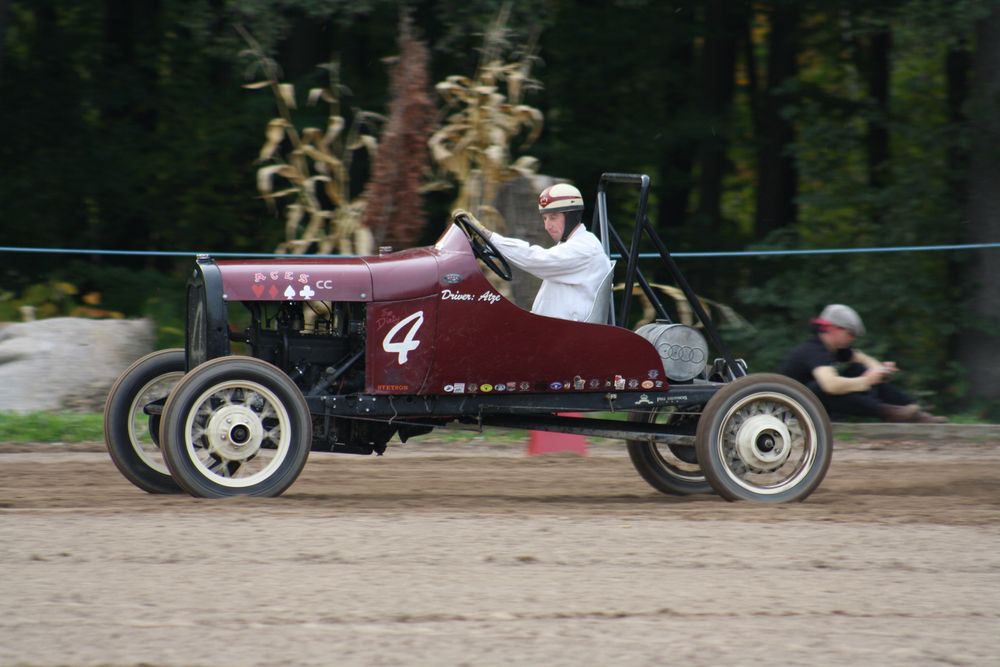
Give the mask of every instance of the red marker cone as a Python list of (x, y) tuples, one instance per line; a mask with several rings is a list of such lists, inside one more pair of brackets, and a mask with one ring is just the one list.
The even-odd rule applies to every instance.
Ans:
[[(531, 430), (527, 450), (527, 456), (532, 456), (550, 453), (565, 452), (571, 452), (583, 455), (587, 455), (587, 446), (586, 439), (583, 435)], [(581, 413), (561, 413), (560, 416), (575, 417), (581, 417)]]

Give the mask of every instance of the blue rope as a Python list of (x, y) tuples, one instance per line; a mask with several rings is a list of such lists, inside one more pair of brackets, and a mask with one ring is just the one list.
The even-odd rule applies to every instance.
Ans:
[[(768, 256), (881, 253), (989, 249), (1000, 248), (1000, 243), (978, 243), (976, 244), (953, 244), (943, 245), (846, 248), (725, 251), (701, 252), (681, 252), (671, 253), (674, 258), (694, 258)], [(323, 258), (346, 257), (351, 255), (323, 254), (297, 255), (269, 253), (233, 252), (206, 253), (201, 251), (150, 251), (60, 248), (0, 246), (0, 252), (48, 254), (69, 254), (126, 256), (193, 257), (203, 254), (221, 258)], [(638, 256), (642, 259), (659, 258), (659, 253), (642, 253)], [(618, 258), (622, 257), (616, 254), (611, 256)]]
[[(1000, 248), (1000, 243), (980, 243), (976, 244), (958, 244), (915, 246), (900, 246), (857, 248), (842, 248), (779, 250), (724, 251), (714, 252), (683, 252), (671, 253), (673, 257), (683, 258), (758, 256), (816, 255), (823, 254), (850, 254), (873, 253), (930, 251), (988, 249)], [(640, 258), (648, 258), (659, 257), (658, 253), (641, 253)]]

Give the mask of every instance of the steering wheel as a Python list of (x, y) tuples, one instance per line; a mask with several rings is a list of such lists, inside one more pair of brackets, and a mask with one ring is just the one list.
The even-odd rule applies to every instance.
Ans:
[(507, 281), (511, 281), (513, 276), (510, 266), (507, 261), (496, 247), (487, 237), (483, 235), (479, 228), (471, 222), (469, 214), (463, 212), (454, 217), (453, 221), (465, 234), (468, 238), (476, 257), (501, 278)]

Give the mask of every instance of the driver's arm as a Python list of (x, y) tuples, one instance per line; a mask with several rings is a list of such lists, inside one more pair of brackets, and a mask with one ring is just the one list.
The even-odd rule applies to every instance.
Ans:
[(568, 277), (588, 267), (592, 254), (586, 247), (571, 243), (561, 243), (549, 248), (529, 244), (523, 240), (506, 237), (493, 231), (490, 240), (510, 263), (542, 279), (555, 279)]

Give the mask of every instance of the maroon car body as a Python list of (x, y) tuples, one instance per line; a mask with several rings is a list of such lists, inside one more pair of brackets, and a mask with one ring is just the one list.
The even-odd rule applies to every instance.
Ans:
[[(619, 388), (661, 393), (669, 388), (659, 354), (647, 340), (626, 329), (598, 324), (579, 323), (533, 314), (502, 296), (484, 276), (463, 233), (451, 225), (433, 247), (409, 250), (376, 257), (317, 260), (295, 259), (277, 262), (219, 261), (224, 300), (246, 302), (283, 300), (360, 302), (366, 304), (365, 394), (427, 395), (431, 394), (603, 392)], [(613, 356), (600, 352), (614, 349)]]

